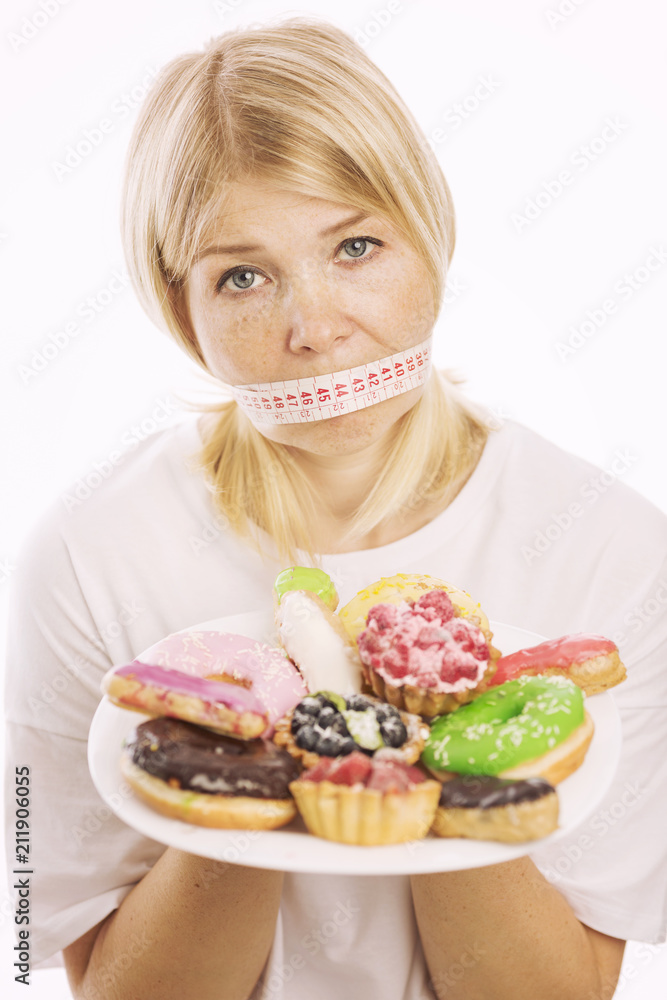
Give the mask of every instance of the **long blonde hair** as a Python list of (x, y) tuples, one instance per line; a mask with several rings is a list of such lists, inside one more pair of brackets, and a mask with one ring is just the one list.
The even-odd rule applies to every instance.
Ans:
[[(145, 311), (204, 371), (209, 372), (196, 338), (178, 307), (179, 295), (205, 233), (213, 222), (227, 183), (250, 176), (267, 177), (277, 186), (352, 206), (386, 218), (425, 262), (437, 314), (442, 303), (448, 267), (455, 245), (455, 220), (451, 194), (437, 160), (419, 126), (386, 77), (348, 33), (314, 17), (291, 17), (275, 24), (231, 31), (210, 41), (203, 52), (183, 55), (166, 64), (152, 87), (134, 127), (127, 158), (121, 224), (126, 259), (135, 290)], [(194, 407), (219, 415), (209, 426), (199, 460), (217, 508), (229, 526), (261, 551), (256, 525), (270, 534), (287, 563), (297, 561), (297, 548), (317, 563), (317, 543), (306, 527), (317, 508), (325, 505), (286, 447), (263, 436), (230, 398)], [(398, 512), (434, 500), (449, 502), (473, 469), (488, 433), (482, 418), (458, 391), (446, 373), (433, 371), (418, 402), (394, 426), (382, 474), (348, 523), (345, 541), (352, 543)]]

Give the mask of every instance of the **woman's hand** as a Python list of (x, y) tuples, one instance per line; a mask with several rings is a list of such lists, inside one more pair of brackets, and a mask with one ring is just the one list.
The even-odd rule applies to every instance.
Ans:
[(422, 944), (431, 977), (431, 987), (439, 1000), (536, 1000), (612, 1000), (622, 964), (625, 941), (596, 932), (579, 921), (562, 895), (548, 882), (528, 856), (508, 862), (475, 869), (411, 876), (412, 893)]

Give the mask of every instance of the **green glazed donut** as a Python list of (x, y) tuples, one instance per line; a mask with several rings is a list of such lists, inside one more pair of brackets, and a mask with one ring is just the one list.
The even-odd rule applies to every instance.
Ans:
[(449, 771), (461, 774), (497, 775), (518, 765), (542, 756), (561, 743), (585, 720), (583, 692), (575, 683), (563, 676), (529, 676), (525, 675), (490, 690), (452, 712), (434, 719), (421, 759), (428, 768), (434, 771)]
[(284, 593), (294, 590), (304, 590), (317, 594), (333, 612), (338, 604), (338, 595), (331, 579), (324, 571), (316, 568), (294, 566), (284, 570), (276, 577), (274, 588), (279, 603)]

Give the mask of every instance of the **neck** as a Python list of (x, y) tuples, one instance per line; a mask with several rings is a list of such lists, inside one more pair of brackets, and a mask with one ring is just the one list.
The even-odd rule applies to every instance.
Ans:
[(297, 462), (320, 496), (326, 499), (325, 509), (327, 516), (343, 525), (355, 512), (370, 492), (380, 473), (386, 459), (388, 440), (386, 436), (381, 439), (366, 446), (351, 454), (331, 455), (320, 455), (298, 449), (293, 450)]

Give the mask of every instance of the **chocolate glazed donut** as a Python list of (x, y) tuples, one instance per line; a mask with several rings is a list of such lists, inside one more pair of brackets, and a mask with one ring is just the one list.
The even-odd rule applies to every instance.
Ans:
[(245, 741), (224, 736), (183, 720), (160, 716), (139, 724), (126, 739), (121, 766), (124, 776), (141, 797), (162, 814), (204, 826), (227, 828), (272, 829), (289, 821), (297, 812), (289, 790), (289, 783), (298, 777), (301, 767), (288, 753), (271, 742), (259, 738)]
[(556, 829), (558, 820), (558, 799), (554, 788), (547, 780), (537, 777), (519, 780), (502, 779), (494, 776), (464, 775), (447, 781), (443, 784), (432, 830), (438, 836), (496, 840), (513, 843), (541, 838)]

